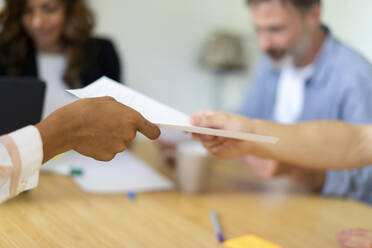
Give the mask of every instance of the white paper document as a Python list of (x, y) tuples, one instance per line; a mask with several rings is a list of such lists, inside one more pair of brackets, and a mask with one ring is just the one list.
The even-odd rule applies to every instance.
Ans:
[(234, 131), (199, 127), (191, 125), (189, 116), (164, 104), (142, 94), (124, 85), (118, 83), (106, 77), (102, 77), (102, 78), (91, 84), (81, 89), (71, 90), (67, 91), (80, 98), (86, 98), (106, 96), (110, 96), (114, 98), (118, 101), (134, 109), (143, 115), (146, 119), (162, 128), (172, 129), (186, 132), (203, 134), (238, 139), (259, 142), (271, 143), (274, 144), (278, 142), (279, 138)]
[(163, 176), (155, 171), (146, 164), (127, 151), (123, 153), (117, 154), (115, 158), (109, 162), (101, 162), (79, 154), (73, 151), (69, 151), (51, 160), (42, 167), (42, 170), (64, 175), (69, 175), (72, 169), (78, 169), (82, 171), (81, 175), (73, 177), (75, 182), (85, 191), (89, 193), (102, 194), (112, 194), (132, 192), (158, 191), (169, 190), (173, 188), (173, 183)]

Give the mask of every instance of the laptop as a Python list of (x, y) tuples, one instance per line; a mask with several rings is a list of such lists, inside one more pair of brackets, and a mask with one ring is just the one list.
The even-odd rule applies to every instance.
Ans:
[(29, 125), (34, 125), (40, 122), (42, 115), (45, 91), (46, 87), (45, 83), (36, 78), (12, 77), (0, 77), (0, 135), (3, 135)]

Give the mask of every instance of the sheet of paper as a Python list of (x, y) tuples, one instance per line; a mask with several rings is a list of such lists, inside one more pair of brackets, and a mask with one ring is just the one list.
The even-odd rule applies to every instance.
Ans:
[(74, 177), (74, 181), (86, 192), (100, 194), (109, 194), (124, 193), (132, 191), (135, 192), (156, 191), (169, 190), (173, 188), (173, 183), (155, 171), (143, 162), (127, 151), (123, 153), (117, 154), (114, 160), (107, 162), (101, 162), (79, 154), (73, 151), (70, 151), (50, 161), (42, 167), (42, 170), (49, 171), (59, 174), (68, 175), (72, 169), (82, 169), (82, 175)]
[(140, 112), (145, 118), (163, 128), (172, 129), (186, 132), (204, 134), (224, 137), (259, 142), (271, 143), (273, 144), (277, 143), (279, 139), (275, 137), (271, 137), (253, 134), (248, 133), (214, 129), (197, 127), (190, 124), (189, 116), (164, 104), (142, 94), (128, 87), (118, 83), (106, 77), (102, 77), (102, 78), (84, 88), (75, 90), (67, 90), (71, 93), (80, 98), (85, 98), (106, 96), (110, 96), (114, 98), (118, 101)]
[(258, 237), (254, 235), (246, 235), (241, 237), (229, 240), (224, 243), (224, 246), (228, 248), (281, 248), (281, 247), (263, 239)]

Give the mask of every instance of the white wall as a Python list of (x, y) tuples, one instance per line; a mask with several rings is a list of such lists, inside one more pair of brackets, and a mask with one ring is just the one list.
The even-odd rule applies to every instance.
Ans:
[(332, 29), (335, 34), (342, 40), (364, 54), (372, 62), (372, 17), (371, 13), (372, 7), (372, 0), (323, 0), (324, 4), (324, 20)]
[[(200, 109), (213, 107), (213, 98), (214, 79), (210, 74), (198, 67), (197, 61), (202, 44), (210, 33), (217, 28), (230, 28), (246, 35), (248, 48), (248, 52), (251, 63), (257, 58), (255, 46), (252, 40), (252, 29), (249, 18), (249, 12), (244, 4), (244, 0), (159, 0), (155, 1), (143, 0), (90, 0), (98, 16), (98, 23), (97, 32), (114, 38), (124, 57), (127, 83), (139, 90), (186, 112), (190, 113)], [(369, 12), (372, 8), (372, 0), (323, 0), (324, 10), (324, 20), (340, 38), (362, 52), (372, 60), (372, 16)], [(225, 90), (225, 109), (232, 110), (240, 100), (242, 90), (247, 87), (250, 74), (232, 77), (228, 80), (229, 86)]]
[[(212, 103), (214, 80), (211, 74), (200, 68), (198, 64), (199, 54), (205, 40), (211, 32), (220, 27), (235, 30), (242, 33), (249, 31), (249, 24), (248, 13), (242, 0), (159, 0), (155, 1), (143, 0), (91, 0), (92, 5), (98, 17), (97, 33), (107, 35), (114, 38), (125, 60), (126, 82), (133, 87), (139, 90), (186, 112), (190, 113), (202, 108), (210, 108)], [(242, 80), (244, 76), (230, 79), (235, 89), (247, 80)], [(230, 90), (232, 96), (236, 90)]]

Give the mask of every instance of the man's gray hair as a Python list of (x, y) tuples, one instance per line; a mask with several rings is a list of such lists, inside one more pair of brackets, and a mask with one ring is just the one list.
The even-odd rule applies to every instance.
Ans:
[[(289, 3), (294, 5), (297, 9), (301, 11), (305, 11), (305, 12), (310, 9), (315, 5), (319, 5), (321, 4), (321, 0), (279, 0), (283, 3)], [(249, 5), (253, 5), (258, 3), (271, 1), (273, 0), (246, 0), (248, 4)]]

